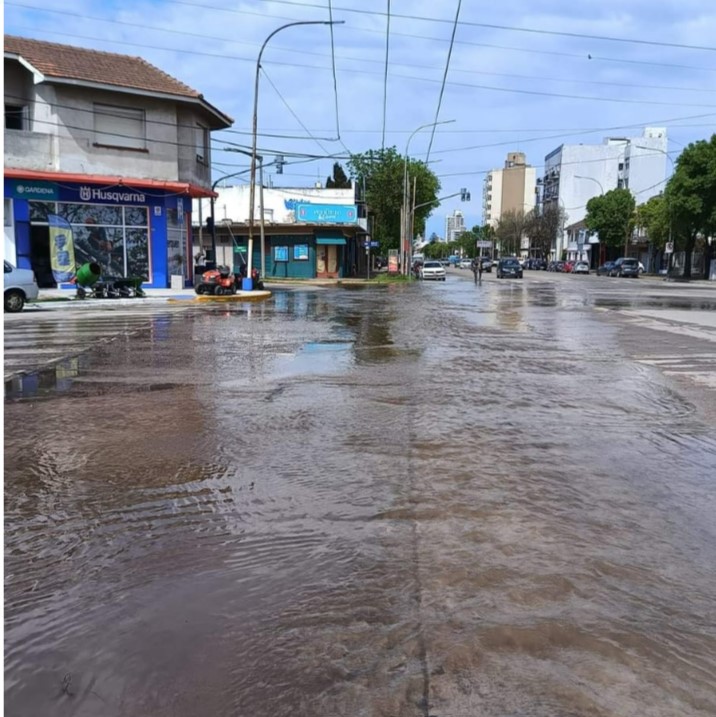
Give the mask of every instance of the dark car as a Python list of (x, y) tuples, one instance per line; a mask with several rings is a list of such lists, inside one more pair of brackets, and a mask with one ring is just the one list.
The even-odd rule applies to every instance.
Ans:
[(488, 257), (482, 257), (480, 260), (482, 267), (482, 271), (492, 273), (492, 260)]
[(523, 269), (518, 259), (514, 258), (502, 258), (498, 263), (496, 274), (497, 279), (509, 277), (523, 278)]
[(617, 259), (610, 271), (610, 276), (639, 278), (639, 261), (634, 258), (626, 258), (622, 257), (622, 258)]
[(596, 272), (598, 276), (604, 275), (608, 276), (612, 275), (610, 273), (613, 267), (615, 262), (611, 261), (608, 261), (603, 264), (599, 266)]
[(547, 270), (547, 262), (543, 259), (532, 258), (528, 262), (527, 268), (531, 270)]

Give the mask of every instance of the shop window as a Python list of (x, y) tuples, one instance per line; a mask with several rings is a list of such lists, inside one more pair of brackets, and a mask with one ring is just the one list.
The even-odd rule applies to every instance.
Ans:
[(9, 227), (13, 226), (13, 206), (11, 198), (4, 198), (4, 209), (3, 213), (4, 225), (5, 227)]
[(208, 164), (209, 160), (209, 131), (207, 127), (197, 123), (195, 130), (196, 158), (197, 161), (204, 164)]
[(28, 128), (26, 108), (22, 106), (18, 105), (5, 104), (5, 128), (9, 130), (24, 130)]
[(124, 107), (117, 107), (95, 103), (94, 112), (95, 146), (102, 146), (146, 151), (146, 123), (144, 110)]

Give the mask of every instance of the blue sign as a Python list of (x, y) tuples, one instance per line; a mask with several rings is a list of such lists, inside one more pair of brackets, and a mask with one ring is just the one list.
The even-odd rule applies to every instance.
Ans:
[(296, 221), (301, 222), (336, 224), (357, 224), (357, 207), (354, 205), (335, 205), (304, 203), (297, 203), (295, 208), (296, 216)]
[(13, 196), (19, 199), (24, 199), (30, 201), (56, 201), (58, 198), (58, 192), (56, 184), (44, 181), (22, 180), (13, 180), (11, 187), (11, 191)]
[(365, 241), (364, 243), (364, 247), (367, 248), (376, 248), (380, 245), (378, 241)]

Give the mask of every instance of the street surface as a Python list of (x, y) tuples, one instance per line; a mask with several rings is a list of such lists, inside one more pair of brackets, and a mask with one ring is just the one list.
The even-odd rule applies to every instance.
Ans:
[(280, 291), (267, 303), (192, 307), (157, 304), (110, 310), (52, 309), (5, 319), (5, 705), (7, 715), (333, 717), (712, 717), (716, 712), (716, 290), (710, 286), (526, 272), (524, 280), (498, 280), (490, 273), (475, 287), (470, 271), (453, 270), (443, 283)]

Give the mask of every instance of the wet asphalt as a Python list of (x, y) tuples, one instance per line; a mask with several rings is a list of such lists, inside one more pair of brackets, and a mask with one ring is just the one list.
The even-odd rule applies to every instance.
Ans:
[(5, 318), (5, 709), (13, 715), (140, 715), (365, 716), (684, 717), (716, 715), (716, 418), (709, 409), (716, 395), (716, 291), (695, 287), (665, 287), (658, 282), (526, 274), (525, 280), (497, 280), (489, 274), (477, 288), (467, 272), (452, 271), (445, 283), (280, 291), (267, 303), (200, 307), (154, 303), (85, 310), (62, 309)]

